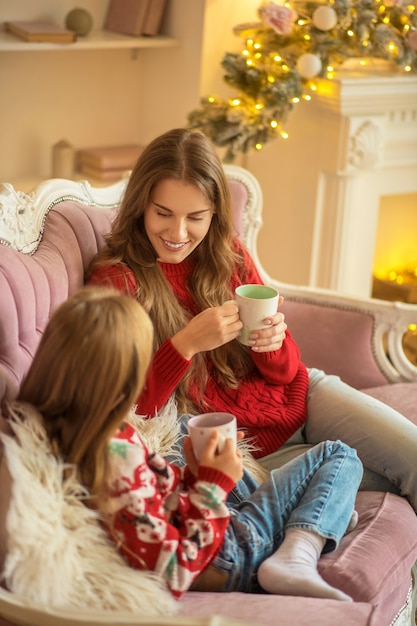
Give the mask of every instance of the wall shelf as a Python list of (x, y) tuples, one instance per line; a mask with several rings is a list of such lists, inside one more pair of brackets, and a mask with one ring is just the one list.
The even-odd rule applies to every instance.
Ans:
[(103, 30), (97, 30), (91, 32), (88, 36), (79, 38), (72, 43), (28, 42), (20, 39), (13, 35), (4, 31), (0, 31), (0, 52), (33, 51), (63, 50), (67, 51), (84, 50), (113, 49), (130, 49), (135, 50), (139, 49), (173, 47), (179, 45), (179, 41), (174, 38), (161, 35), (156, 36), (140, 37), (129, 36), (110, 32)]
[[(202, 55), (203, 30), (205, 14), (205, 0), (169, 0), (161, 33), (155, 36), (134, 37), (103, 29), (108, 0), (83, 0), (82, 4), (91, 14), (95, 26), (86, 37), (78, 37), (74, 43), (27, 42), (6, 31), (3, 22), (9, 20), (50, 20), (57, 24), (65, 24), (65, 15), (74, 0), (19, 0), (8, 13), (5, 8), (11, 0), (0, 0), (0, 7), (4, 7), (0, 28), (0, 83), (3, 89), (2, 119), (7, 120), (1, 127), (0, 158), (0, 183), (13, 182), (27, 190), (38, 182), (51, 177), (52, 147), (64, 138), (77, 150), (90, 147), (136, 143), (144, 145), (166, 130), (183, 126), (188, 114), (198, 103)], [(101, 186), (94, 179), (93, 186)]]

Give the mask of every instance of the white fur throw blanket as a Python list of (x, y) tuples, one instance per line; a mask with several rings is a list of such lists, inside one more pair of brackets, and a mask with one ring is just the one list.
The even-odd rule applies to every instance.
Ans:
[[(6, 521), (7, 543), (7, 554), (1, 582), (11, 591), (29, 602), (53, 608), (83, 609), (98, 612), (119, 611), (151, 616), (176, 614), (177, 604), (158, 576), (150, 572), (130, 568), (100, 525), (98, 514), (82, 504), (86, 493), (73, 475), (64, 479), (64, 465), (51, 454), (47, 437), (38, 414), (32, 410), (26, 410), (24, 418), (14, 409), (13, 436), (1, 434), (7, 464), (12, 480), (12, 493)], [(176, 411), (172, 411), (141, 424), (150, 429), (149, 443), (163, 452), (170, 448), (177, 434)], [(117, 613), (113, 623), (117, 624)]]

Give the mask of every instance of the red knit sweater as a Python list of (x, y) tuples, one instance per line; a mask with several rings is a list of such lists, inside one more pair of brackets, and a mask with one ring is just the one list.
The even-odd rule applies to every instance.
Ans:
[[(209, 377), (203, 398), (191, 389), (191, 400), (202, 412), (213, 411), (230, 412), (236, 416), (239, 428), (243, 429), (258, 449), (253, 456), (262, 457), (275, 451), (306, 421), (306, 400), (308, 385), (308, 371), (300, 359), (299, 350), (288, 329), (281, 349), (272, 352), (260, 353), (249, 350), (256, 368), (236, 389), (223, 389), (215, 377)], [(138, 400), (137, 413), (152, 416), (165, 404), (189, 368), (191, 363), (180, 355), (168, 338), (154, 355), (144, 391)], [(199, 313), (186, 287), (188, 277), (192, 274), (194, 263), (188, 258), (179, 264), (159, 263), (164, 275), (185, 308), (193, 315)], [(124, 265), (119, 264), (115, 266), (97, 268), (89, 279), (91, 284), (111, 285), (133, 297), (137, 288), (136, 278), (131, 270)], [(263, 283), (253, 261), (238, 239), (235, 244), (245, 258), (245, 283)], [(241, 282), (237, 267), (230, 283), (232, 292)]]

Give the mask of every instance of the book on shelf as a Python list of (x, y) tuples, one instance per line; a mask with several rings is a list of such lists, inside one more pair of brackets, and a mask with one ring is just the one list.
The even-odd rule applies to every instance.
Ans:
[(149, 36), (153, 36), (159, 34), (167, 2), (167, 0), (150, 0), (143, 28), (143, 35)]
[(104, 26), (105, 30), (130, 35), (139, 36), (143, 34), (143, 30), (147, 13), (152, 0), (109, 0), (107, 12)]
[(79, 167), (86, 166), (100, 170), (129, 170), (133, 168), (139, 156), (143, 149), (143, 146), (138, 144), (129, 144), (125, 145), (107, 146), (80, 149), (77, 153), (77, 162)]
[(29, 42), (41, 42), (64, 43), (70, 43), (76, 41), (76, 36), (75, 32), (60, 26), (52, 22), (42, 21), (7, 21), (5, 24), (5, 29), (9, 32), (23, 40)]
[(120, 180), (129, 176), (131, 168), (116, 168), (102, 169), (91, 166), (84, 164), (79, 164), (78, 169), (78, 173), (97, 180), (104, 181), (115, 181)]

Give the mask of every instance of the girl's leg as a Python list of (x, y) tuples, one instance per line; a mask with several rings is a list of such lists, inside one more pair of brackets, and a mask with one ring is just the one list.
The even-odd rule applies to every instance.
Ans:
[(285, 534), (285, 538), (278, 550), (263, 562), (258, 569), (258, 581), (262, 588), (270, 593), (286, 595), (297, 595), (325, 598), (348, 601), (352, 601), (352, 598), (340, 590), (329, 585), (320, 575), (317, 568), (318, 561), (326, 542), (325, 538), (313, 532), (300, 529), (288, 529)]
[[(297, 529), (320, 537), (320, 545), (316, 552), (318, 556), (326, 542), (328, 549), (333, 549), (346, 531), (353, 512), (355, 498), (362, 474), (362, 466), (355, 451), (340, 442), (325, 442), (316, 446), (303, 455), (271, 473), (254, 493), (243, 503), (231, 508), (231, 519), (222, 549), (214, 563), (216, 567), (229, 572), (229, 578), (225, 591), (235, 590), (248, 592), (260, 590), (256, 577), (259, 566), (276, 552), (286, 535)], [(308, 581), (312, 571), (297, 571), (297, 581), (291, 585), (291, 594), (298, 590), (303, 595), (320, 595), (324, 597), (339, 595), (321, 579), (310, 587)], [(269, 578), (274, 581), (273, 587), (268, 585), (268, 590), (278, 593), (285, 593), (285, 585), (280, 586), (281, 573), (277, 569), (276, 574), (262, 576), (262, 582)]]
[(228, 494), (227, 501), (228, 504), (236, 505), (249, 498), (252, 493), (259, 487), (259, 484), (245, 468), (244, 470), (243, 477), (236, 484), (233, 490)]
[(389, 406), (345, 384), (337, 376), (327, 375), (318, 369), (309, 370), (310, 381), (308, 395), (308, 417), (305, 428), (305, 437), (307, 442), (312, 444), (329, 439), (339, 439), (357, 450), (359, 457), (364, 465), (370, 472), (366, 471), (362, 488), (386, 491), (396, 491), (407, 497), (417, 512), (417, 426)]

